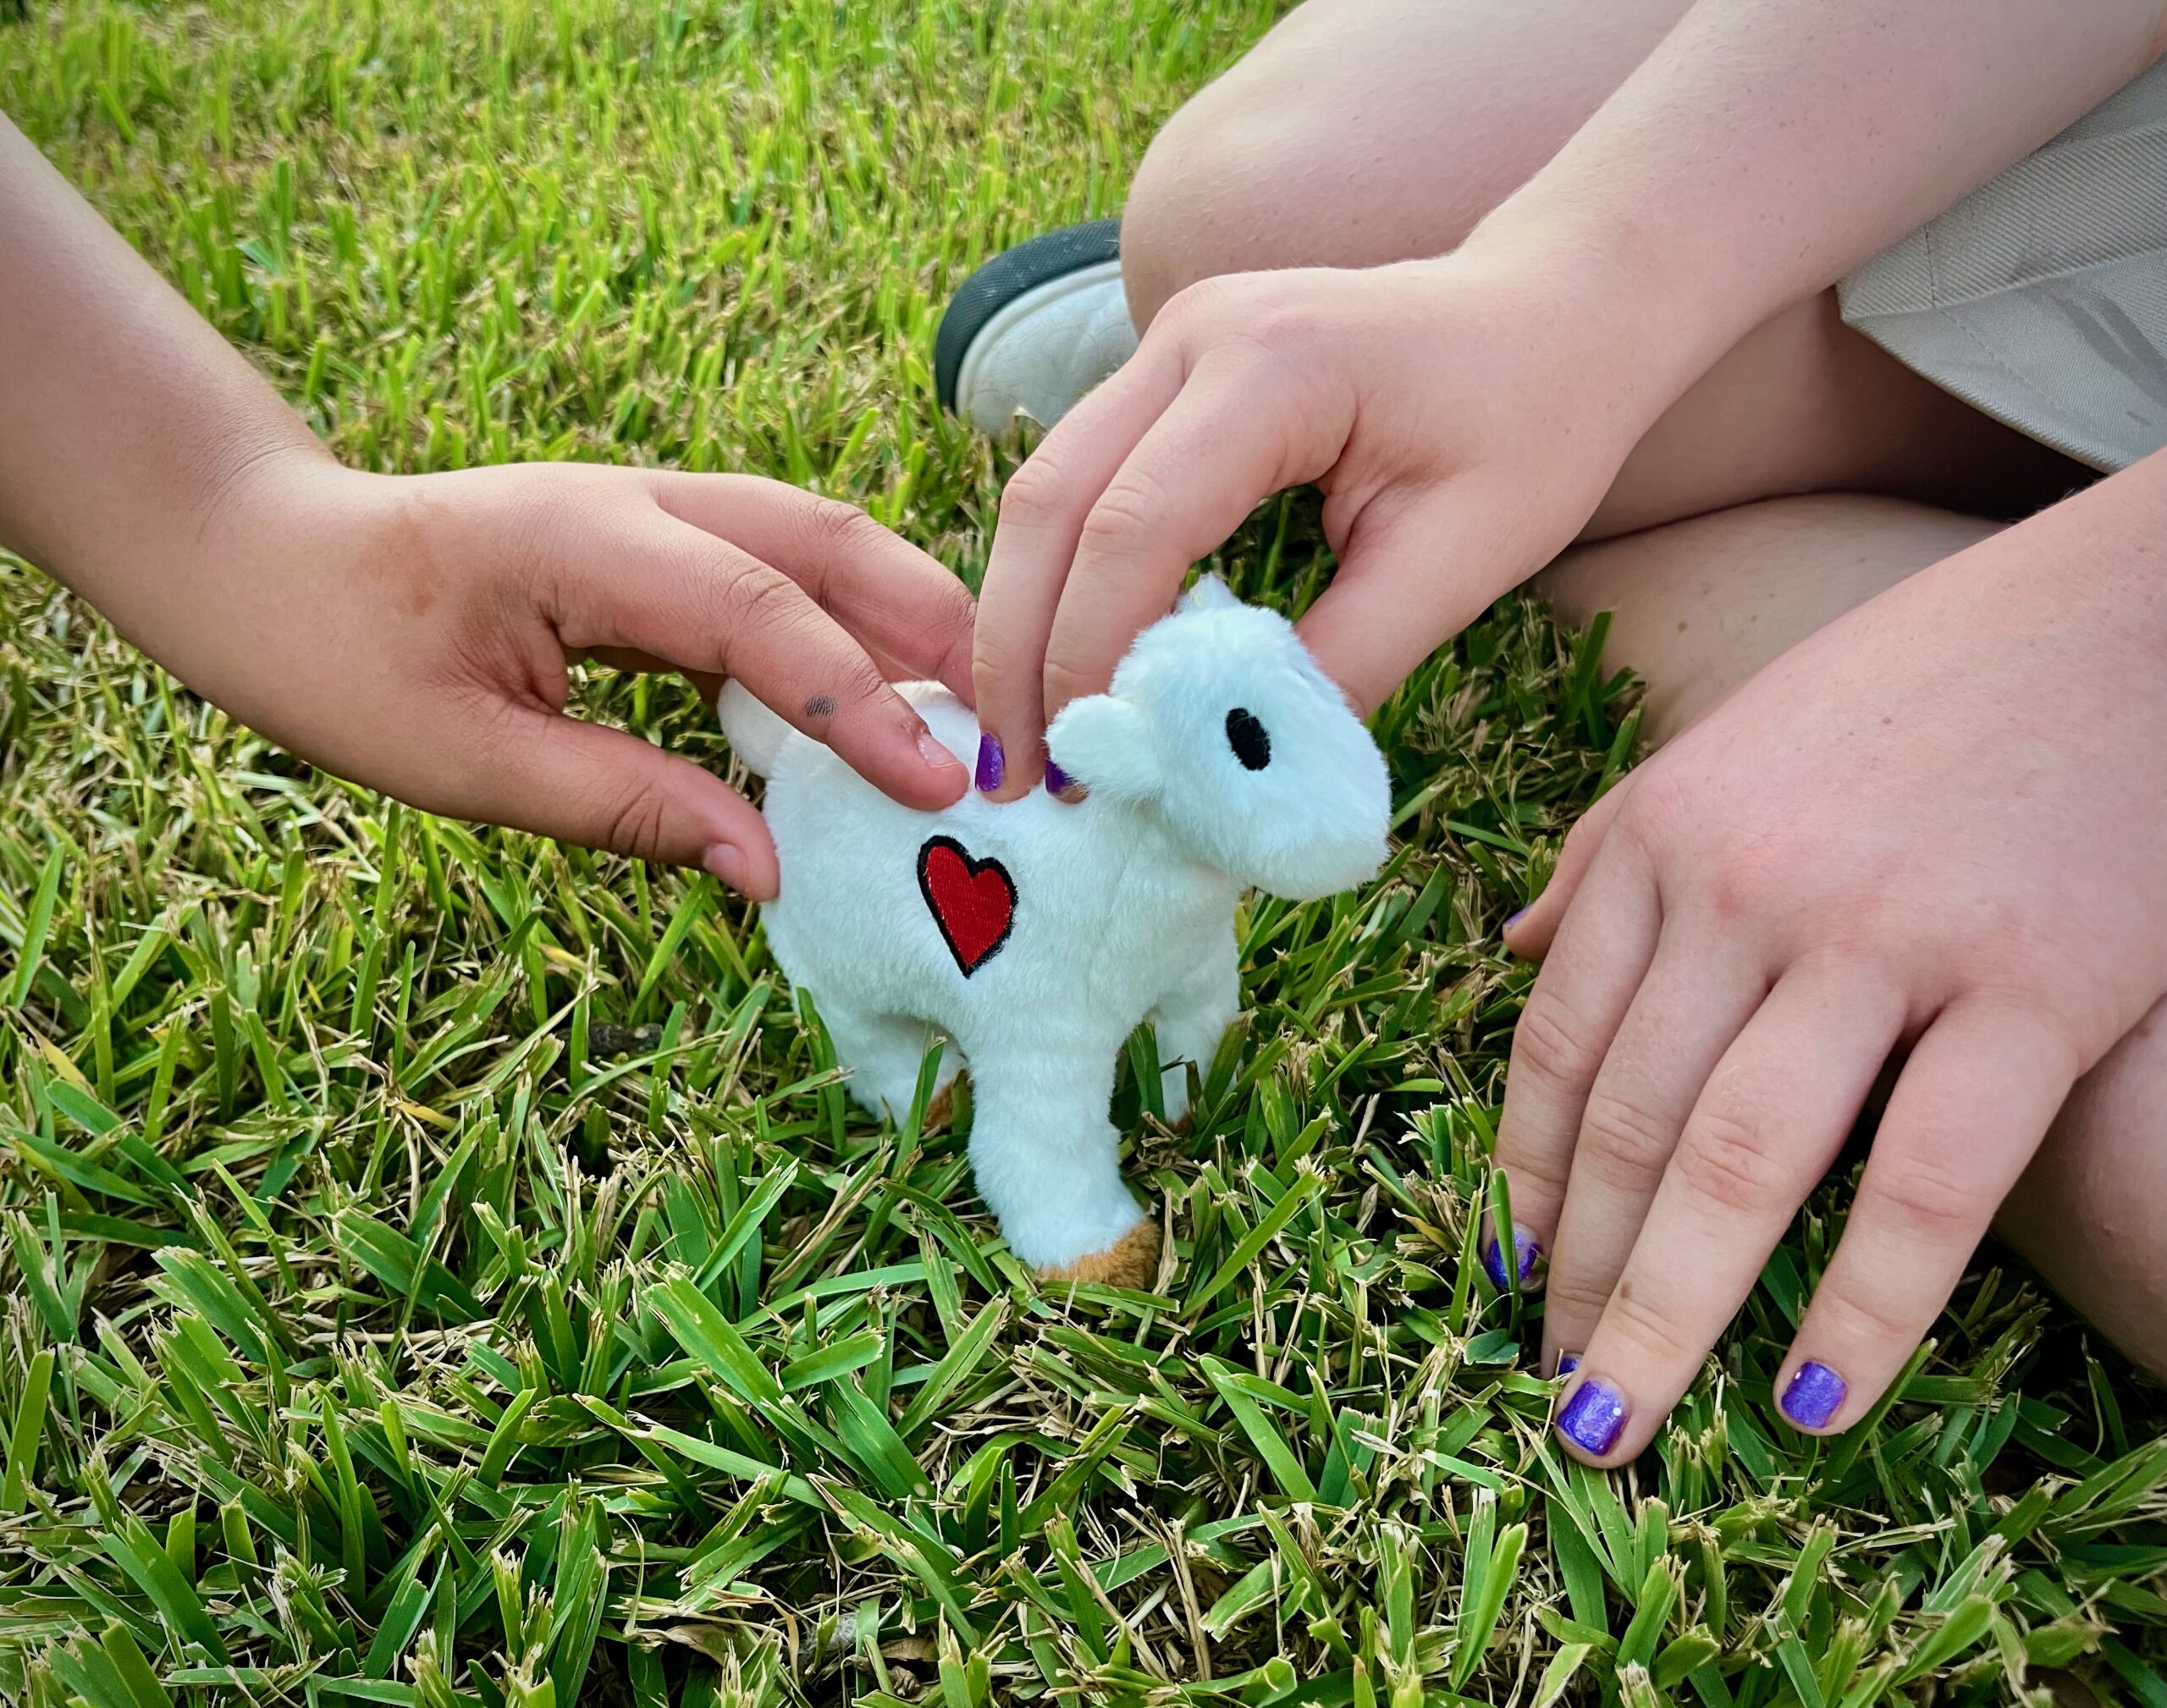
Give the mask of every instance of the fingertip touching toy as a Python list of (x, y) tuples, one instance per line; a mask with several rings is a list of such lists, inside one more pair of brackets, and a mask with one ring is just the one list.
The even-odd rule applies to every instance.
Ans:
[[(824, 1017), (852, 1096), (875, 1116), (906, 1114), (928, 1049), (940, 1043), (939, 1095), (968, 1067), (973, 1088), (969, 1155), (978, 1187), (1013, 1252), (1045, 1278), (1147, 1287), (1159, 1271), (1161, 1234), (1122, 1181), (1110, 1109), (1119, 1052), (1139, 1021), (1155, 1023), (1168, 1118), (1187, 1115), (1188, 1062), (1207, 1069), (1241, 1000), (1233, 915), (1245, 887), (1307, 901), (1364, 882), (1386, 856), (1391, 800), (1385, 764), (1367, 730), (1280, 614), (1240, 603), (1216, 579), (1205, 579), (1135, 642), (1105, 693), (1073, 701), (1051, 722), (1046, 749), (1076, 788), (997, 805), (974, 791), (944, 811), (922, 813), (894, 802), (732, 681), (717, 706), (730, 744), (766, 786), (764, 810), (780, 858), (780, 893), (763, 912), (774, 960)], [(913, 683), (902, 688), (939, 740), (969, 764), (980, 735), (974, 714), (944, 686)]]

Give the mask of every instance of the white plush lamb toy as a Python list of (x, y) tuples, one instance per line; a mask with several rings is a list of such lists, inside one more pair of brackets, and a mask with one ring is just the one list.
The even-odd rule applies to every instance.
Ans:
[[(1109, 1109), (1118, 1053), (1140, 1019), (1154, 1021), (1169, 1117), (1187, 1113), (1185, 1061), (1208, 1067), (1240, 1001), (1233, 912), (1244, 886), (1307, 900), (1356, 884), (1374, 873), (1386, 854), (1390, 795), (1383, 759), (1361, 723), (1278, 614), (1239, 603), (1216, 580), (1206, 580), (1136, 641), (1105, 694), (1072, 702), (1051, 723), (1047, 749), (1085, 796), (1072, 803), (1040, 790), (1006, 805), (973, 794), (935, 814), (900, 807), (731, 683), (718, 703), (725, 734), (749, 769), (767, 779), (764, 813), (780, 857), (780, 894), (764, 912), (776, 963), (819, 1006), (855, 1098), (874, 1114), (906, 1112), (929, 1042), (945, 1039), (939, 1091), (968, 1063), (973, 1083), (973, 1171), (1013, 1252), (1047, 1277), (1148, 1286), (1158, 1266), (1161, 1236), (1122, 1181)], [(917, 683), (903, 688), (939, 740), (969, 764), (980, 740), (975, 716), (944, 687)]]

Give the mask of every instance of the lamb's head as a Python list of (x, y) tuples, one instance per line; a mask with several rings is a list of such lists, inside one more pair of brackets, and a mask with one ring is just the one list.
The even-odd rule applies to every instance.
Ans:
[(1367, 730), (1280, 614), (1237, 602), (1220, 581), (1202, 580), (1174, 612), (1143, 632), (1116, 671), (1109, 692), (1072, 702), (1051, 723), (1047, 747), (1064, 772), (1095, 794), (1155, 810), (1178, 843), (1198, 857), (1272, 895), (1305, 901), (1359, 884), (1374, 873), (1386, 856), (1391, 796), (1384, 763)]

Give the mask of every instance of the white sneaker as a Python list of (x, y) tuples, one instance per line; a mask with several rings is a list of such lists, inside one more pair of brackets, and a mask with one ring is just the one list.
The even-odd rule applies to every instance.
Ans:
[(941, 321), (935, 343), (935, 384), (940, 405), (990, 433), (1005, 431), (1019, 415), (1049, 427), (1133, 353), (1139, 339), (1129, 318), (1119, 262), (1119, 221), (1107, 218), (1043, 234), (1002, 253), (973, 273), (954, 295)]

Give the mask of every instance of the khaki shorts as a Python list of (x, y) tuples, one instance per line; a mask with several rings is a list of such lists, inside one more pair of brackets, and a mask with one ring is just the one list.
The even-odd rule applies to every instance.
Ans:
[(1926, 378), (2015, 429), (2099, 470), (2116, 470), (2167, 445), (2167, 59), (2163, 59), (2065, 132), (1840, 282), (1843, 318)]

